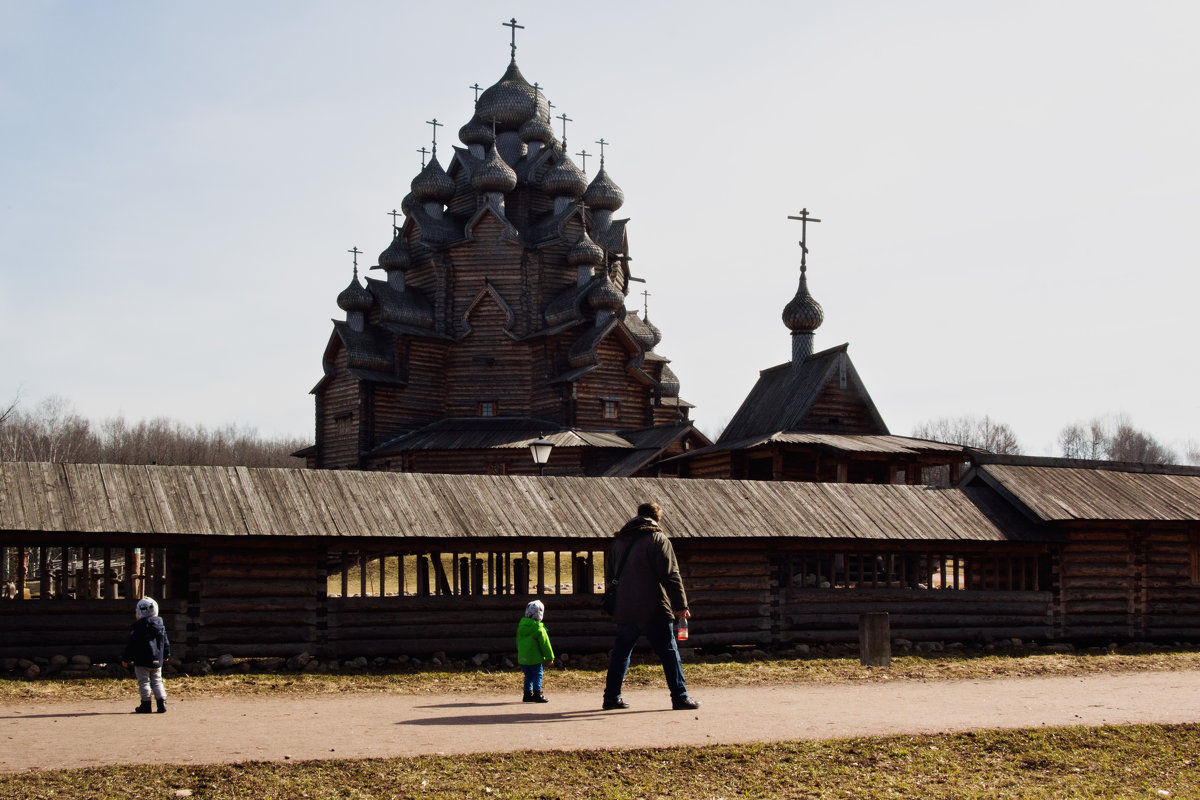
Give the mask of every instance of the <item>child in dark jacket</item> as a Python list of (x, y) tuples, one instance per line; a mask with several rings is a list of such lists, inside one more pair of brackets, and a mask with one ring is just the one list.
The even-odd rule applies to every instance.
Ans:
[(134, 713), (151, 713), (151, 697), (157, 700), (157, 713), (166, 713), (166, 693), (162, 678), (162, 670), (170, 656), (170, 644), (163, 620), (158, 615), (158, 605), (154, 599), (144, 596), (135, 607), (135, 621), (131, 626), (130, 636), (122, 656), (122, 665), (127, 668), (132, 664), (137, 680), (141, 702)]
[(549, 702), (542, 692), (543, 680), (543, 665), (553, 665), (554, 653), (549, 639), (548, 632), (542, 621), (544, 614), (544, 603), (535, 599), (527, 605), (524, 617), (519, 621), (517, 637), (518, 660), (524, 672), (524, 687), (523, 702)]

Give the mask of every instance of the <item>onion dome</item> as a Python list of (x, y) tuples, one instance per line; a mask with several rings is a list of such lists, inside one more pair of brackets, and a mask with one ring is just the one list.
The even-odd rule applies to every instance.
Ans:
[(388, 247), (379, 255), (378, 264), (381, 269), (388, 271), (398, 270), (402, 272), (408, 270), (411, 265), (411, 259), (409, 251), (402, 237), (398, 233)]
[(404, 215), (410, 215), (412, 207), (414, 203), (414, 197), (411, 191), (405, 195), (400, 204), (400, 208)]
[(519, 137), (525, 142), (536, 141), (548, 146), (555, 138), (553, 129), (548, 121), (539, 114), (526, 121), (519, 130)]
[(794, 332), (813, 332), (823, 323), (823, 311), (820, 305), (809, 294), (807, 285), (806, 274), (802, 271), (797, 292), (793, 299), (786, 305), (782, 315), (783, 323)]
[(585, 175), (579, 168), (575, 166), (568, 155), (564, 153), (558, 162), (545, 173), (542, 179), (542, 188), (553, 197), (566, 196), (573, 198), (580, 198), (589, 186)]
[(424, 169), (412, 180), (411, 187), (413, 198), (419, 202), (437, 201), (443, 204), (447, 203), (453, 198), (455, 191), (455, 184), (442, 167), (434, 155)]
[[(646, 345), (647, 350), (651, 350), (661, 342), (662, 336), (661, 330), (656, 327), (648, 318), (642, 320), (645, 327), (645, 332), (639, 332), (639, 339)], [(663, 373), (667, 372), (665, 365)]]
[(473, 144), (488, 146), (493, 143), (493, 132), (490, 124), (483, 121), (476, 115), (465, 125), (459, 130), (459, 138), (462, 143), (469, 146)]
[(490, 192), (496, 192), (505, 193), (510, 192), (517, 186), (517, 176), (515, 172), (504, 160), (499, 154), (497, 148), (493, 146), (482, 164), (476, 168), (471, 179), (472, 185), (475, 190), (483, 193)]
[(567, 261), (570, 266), (595, 266), (604, 264), (604, 250), (598, 245), (584, 232), (580, 239), (569, 249), (567, 256)]
[(494, 118), (498, 125), (507, 129), (516, 129), (526, 120), (535, 115), (539, 104), (536, 90), (523, 77), (514, 59), (499, 82), (483, 92), (476, 103), (476, 115), (481, 121), (489, 122)]
[(364, 312), (370, 309), (373, 302), (373, 297), (369, 291), (359, 283), (357, 276), (357, 269), (355, 269), (354, 276), (348, 287), (337, 296), (337, 305), (346, 312)]
[(624, 306), (624, 296), (610, 281), (607, 276), (603, 276), (590, 290), (587, 297), (589, 305), (597, 311), (605, 311), (616, 312)]
[(680, 382), (678, 378), (668, 366), (664, 363), (662, 367), (659, 383), (660, 392), (662, 397), (678, 397), (680, 388)]
[(611, 179), (602, 165), (600, 169), (583, 195), (584, 200), (590, 208), (597, 210), (615, 211), (623, 205), (624, 199), (623, 191)]

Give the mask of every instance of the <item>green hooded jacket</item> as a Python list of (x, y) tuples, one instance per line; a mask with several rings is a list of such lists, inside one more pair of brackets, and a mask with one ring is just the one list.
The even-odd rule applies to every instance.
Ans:
[(554, 660), (554, 654), (546, 627), (541, 621), (528, 617), (523, 617), (519, 622), (517, 634), (517, 640), (518, 662), (522, 665), (534, 665)]

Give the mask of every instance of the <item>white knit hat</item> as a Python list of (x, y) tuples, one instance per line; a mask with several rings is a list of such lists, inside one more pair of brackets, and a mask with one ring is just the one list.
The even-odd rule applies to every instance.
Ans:
[(544, 613), (544, 604), (538, 600), (532, 600), (526, 607), (524, 616), (540, 621), (543, 619)]
[(158, 616), (158, 605), (154, 599), (149, 597), (144, 597), (137, 602), (135, 614), (138, 619), (149, 617)]

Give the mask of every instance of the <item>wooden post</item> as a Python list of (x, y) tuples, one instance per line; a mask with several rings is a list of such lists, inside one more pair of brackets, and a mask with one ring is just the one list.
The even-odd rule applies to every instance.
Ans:
[(859, 615), (859, 646), (861, 663), (866, 666), (889, 666), (891, 662), (890, 639), (890, 627), (889, 614), (885, 612), (870, 612)]

